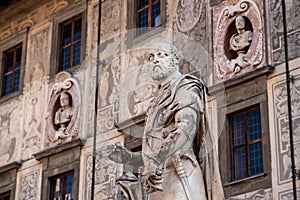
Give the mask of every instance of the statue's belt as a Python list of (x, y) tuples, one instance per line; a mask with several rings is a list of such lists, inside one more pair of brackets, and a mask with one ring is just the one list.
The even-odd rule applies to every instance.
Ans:
[[(180, 155), (180, 159), (181, 158), (183, 162), (190, 161), (191, 161), (194, 167), (196, 167), (198, 163), (198, 162), (195, 157), (196, 156), (190, 153), (186, 153), (182, 155)], [(165, 172), (166, 173), (172, 171), (176, 170), (175, 169), (174, 161), (175, 160), (171, 159), (166, 163)]]

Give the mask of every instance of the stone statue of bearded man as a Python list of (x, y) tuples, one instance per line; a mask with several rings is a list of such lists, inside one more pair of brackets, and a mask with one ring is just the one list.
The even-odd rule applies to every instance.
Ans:
[[(109, 146), (110, 151), (109, 158), (112, 160), (131, 165), (144, 165), (144, 171), (141, 179), (136, 178), (133, 174), (127, 173), (118, 179), (113, 190), (113, 198), (118, 200), (122, 199), (147, 200), (192, 200), (223, 199), (224, 197), (217, 163), (215, 158), (204, 159), (200, 161), (197, 156), (205, 134), (204, 126), (205, 122), (205, 104), (206, 86), (201, 80), (189, 75), (184, 75), (179, 72), (178, 62), (179, 58), (175, 47), (167, 43), (161, 42), (153, 45), (149, 54), (149, 59), (152, 69), (152, 78), (159, 82), (159, 95), (152, 100), (146, 118), (146, 123), (143, 135), (142, 146), (142, 152), (131, 152), (118, 143)], [(202, 162), (203, 166), (201, 168), (199, 162)]]

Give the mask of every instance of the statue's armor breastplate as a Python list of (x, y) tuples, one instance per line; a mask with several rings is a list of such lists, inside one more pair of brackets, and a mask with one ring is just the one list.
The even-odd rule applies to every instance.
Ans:
[(174, 111), (172, 112), (169, 111), (171, 106), (172, 106), (173, 100), (174, 97), (171, 94), (171, 89), (169, 88), (165, 90), (158, 96), (158, 97), (153, 100), (147, 114), (148, 115), (146, 124), (144, 132), (143, 141), (143, 152), (144, 152), (149, 155), (150, 154), (155, 154), (160, 148), (166, 137), (165, 132), (166, 134), (168, 130), (171, 126), (169, 125), (171, 124), (174, 118)]

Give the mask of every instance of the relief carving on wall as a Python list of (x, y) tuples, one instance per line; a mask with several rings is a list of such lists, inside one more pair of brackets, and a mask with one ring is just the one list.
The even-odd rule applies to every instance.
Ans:
[(38, 193), (37, 195), (38, 182), (39, 178), (38, 176), (39, 172), (37, 171), (30, 173), (25, 175), (21, 177), (21, 183), (20, 196), (20, 200), (36, 200)]
[(17, 143), (21, 142), (20, 137), (21, 136), (20, 132), (20, 120), (22, 116), (21, 107), (22, 103), (18, 100), (19, 101), (13, 101), (6, 105), (1, 105), (0, 110), (0, 136), (1, 134), (0, 143), (0, 166), (2, 166), (8, 163), (13, 161), (16, 157), (17, 149), (20, 144)]
[[(273, 90), (275, 114), (274, 119), (276, 119), (276, 143), (277, 149), (276, 153), (277, 161), (277, 179), (279, 185), (291, 181), (291, 175), (292, 177), (291, 168), (290, 147), (288, 119), (287, 98), (286, 85), (286, 81), (282, 81), (273, 85)], [(292, 109), (293, 129), (294, 140), (295, 162), (295, 166), (300, 166), (300, 104), (300, 78), (299, 76), (294, 79), (293, 84), (291, 84), (291, 100), (292, 106), (296, 109)]]
[(226, 79), (231, 77), (238, 73), (244, 73), (258, 66), (262, 62), (263, 56), (263, 27), (261, 13), (260, 9), (261, 5), (252, 0), (241, 0), (234, 4), (223, 3), (218, 7), (214, 8), (215, 16), (219, 15), (218, 19), (214, 16), (214, 26), (216, 29), (214, 33), (215, 37), (214, 42), (214, 50), (215, 72), (218, 79)]
[(79, 89), (79, 85), (76, 79), (72, 78), (68, 72), (60, 72), (56, 77), (56, 82), (53, 86), (51, 90), (50, 95), (48, 106), (48, 111), (46, 119), (47, 122), (46, 127), (46, 136), (45, 140), (46, 144), (45, 147), (50, 147), (70, 141), (78, 137), (79, 125), (80, 108), (81, 102), (81, 98)]
[[(275, 65), (282, 63), (285, 59), (284, 54), (283, 27), (282, 8), (282, 2), (279, 0), (270, 0), (270, 7), (272, 35), (273, 53), (273, 61)], [(300, 7), (300, 0), (291, 0), (286, 4), (287, 26), (288, 36), (289, 58), (293, 59), (300, 56), (300, 17), (299, 13)]]
[(270, 189), (265, 190), (261, 189), (253, 192), (252, 192), (244, 194), (235, 197), (231, 197), (227, 199), (229, 200), (270, 200), (274, 199), (272, 197), (272, 190)]
[(24, 126), (23, 141), (21, 155), (23, 160), (30, 159), (33, 154), (40, 151), (41, 145), (42, 123), (43, 116), (44, 110), (44, 103), (46, 99), (41, 98), (45, 96), (45, 94), (47, 79), (44, 75), (44, 68), (43, 63), (39, 62), (34, 65), (33, 71), (29, 77), (30, 81), (28, 85), (27, 83), (24, 88), (24, 99), (23, 97), (24, 105), (24, 110), (23, 112), (25, 116), (24, 119)]

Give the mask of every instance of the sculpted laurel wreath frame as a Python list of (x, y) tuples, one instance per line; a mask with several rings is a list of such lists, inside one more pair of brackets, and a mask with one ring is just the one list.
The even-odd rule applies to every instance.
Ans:
[(238, 15), (247, 17), (253, 25), (253, 38), (249, 49), (245, 55), (245, 59), (250, 63), (250, 68), (253, 68), (262, 62), (263, 56), (263, 27), (260, 9), (259, 8), (255, 1), (249, 0), (240, 0), (237, 4), (224, 7), (217, 21), (215, 34), (214, 47), (214, 54), (215, 70), (217, 78), (221, 79), (225, 78), (228, 73), (228, 66), (230, 62), (229, 58), (226, 55), (224, 47), (224, 43), (226, 39), (226, 34), (223, 30), (228, 31), (229, 26), (235, 19)]

